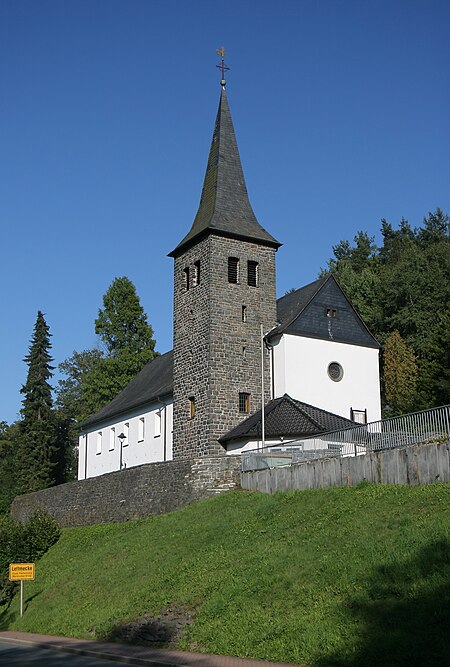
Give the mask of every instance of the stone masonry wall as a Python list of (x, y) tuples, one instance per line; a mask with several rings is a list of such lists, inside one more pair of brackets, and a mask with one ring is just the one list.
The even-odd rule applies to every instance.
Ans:
[[(215, 455), (225, 453), (217, 440), (246, 417), (239, 410), (239, 392), (250, 393), (250, 414), (261, 407), (261, 366), (260, 327), (262, 323), (265, 332), (276, 323), (275, 249), (260, 244), (209, 235), (175, 259), (174, 313), (174, 457)], [(200, 284), (186, 291), (184, 271), (188, 267), (192, 276), (195, 261), (200, 261)], [(252, 287), (247, 284), (247, 260), (258, 262), (258, 287)], [(239, 258), (239, 283), (228, 282), (228, 257)], [(265, 355), (265, 401), (270, 399), (270, 380), (269, 357)], [(189, 397), (195, 397), (195, 416), (191, 419), (189, 413)], [(242, 306), (246, 306), (246, 321), (242, 321)]]
[(52, 515), (62, 527), (71, 527), (110, 522), (118, 522), (143, 518), (172, 511), (202, 499), (239, 486), (240, 464), (240, 456), (219, 456), (148, 464), (111, 473), (96, 477), (69, 483), (16, 497), (12, 506), (11, 513), (14, 518), (24, 522), (38, 507), (44, 509)]

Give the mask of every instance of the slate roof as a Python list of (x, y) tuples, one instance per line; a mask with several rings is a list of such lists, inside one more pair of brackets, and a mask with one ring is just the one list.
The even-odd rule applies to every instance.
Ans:
[[(354, 427), (355, 423), (345, 418), (308, 404), (291, 398), (287, 393), (281, 397), (270, 401), (265, 407), (265, 434), (267, 438), (283, 436), (291, 438), (304, 437), (326, 432)], [(222, 445), (232, 441), (247, 438), (256, 438), (261, 437), (261, 410), (260, 409), (218, 440)]]
[(328, 279), (331, 276), (327, 275), (303, 287), (288, 293), (277, 300), (277, 319), (280, 324), (271, 335), (283, 333), (289, 326), (300, 314)]
[(209, 233), (253, 241), (278, 248), (281, 244), (260, 225), (253, 211), (249, 200), (225, 89), (222, 89), (199, 207), (191, 230), (168, 256), (177, 257), (185, 248)]
[(166, 397), (173, 393), (173, 351), (170, 351), (147, 363), (139, 373), (112, 401), (95, 414), (86, 419), (81, 426), (83, 430), (92, 425), (109, 419), (155, 401), (160, 397)]
[[(334, 275), (328, 274), (321, 278), (299, 289), (289, 293), (277, 300), (277, 319), (280, 324), (270, 332), (269, 340), (283, 333), (291, 334), (336, 341), (376, 348), (380, 346), (340, 286)], [(327, 306), (336, 308), (336, 318), (328, 319), (325, 315)]]

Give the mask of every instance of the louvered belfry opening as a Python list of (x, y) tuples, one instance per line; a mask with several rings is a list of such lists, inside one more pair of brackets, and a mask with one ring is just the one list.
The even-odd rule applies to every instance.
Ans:
[(239, 259), (235, 257), (228, 257), (228, 282), (236, 284), (239, 283)]

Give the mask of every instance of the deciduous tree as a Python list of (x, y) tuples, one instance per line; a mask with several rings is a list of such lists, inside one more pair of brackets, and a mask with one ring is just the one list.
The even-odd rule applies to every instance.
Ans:
[(95, 322), (95, 329), (105, 350), (94, 349), (81, 352), (74, 352), (72, 356), (59, 365), (59, 370), (67, 377), (59, 382), (57, 393), (57, 406), (78, 424), (109, 402), (129, 383), (145, 364), (156, 356), (153, 330), (142, 307), (134, 285), (127, 277), (121, 277), (114, 280), (103, 297), (103, 305)]
[(415, 356), (413, 351), (405, 342), (402, 338), (399, 332), (395, 329), (388, 337), (384, 346), (383, 363), (383, 387), (385, 399), (385, 413), (390, 416), (399, 414), (410, 411), (415, 406), (417, 379), (417, 365)]

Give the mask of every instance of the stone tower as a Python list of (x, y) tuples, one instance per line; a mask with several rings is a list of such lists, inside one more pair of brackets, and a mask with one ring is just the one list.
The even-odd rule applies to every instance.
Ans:
[[(225, 89), (223, 85), (210, 150), (199, 208), (190, 231), (170, 254), (175, 259), (174, 276), (174, 396), (173, 457), (217, 455), (225, 452), (217, 439), (261, 406), (261, 324), (265, 332), (275, 325), (276, 317), (276, 288), (275, 253), (280, 245), (258, 222), (249, 201)], [(265, 401), (269, 400), (270, 386), (269, 358), (264, 354)]]

